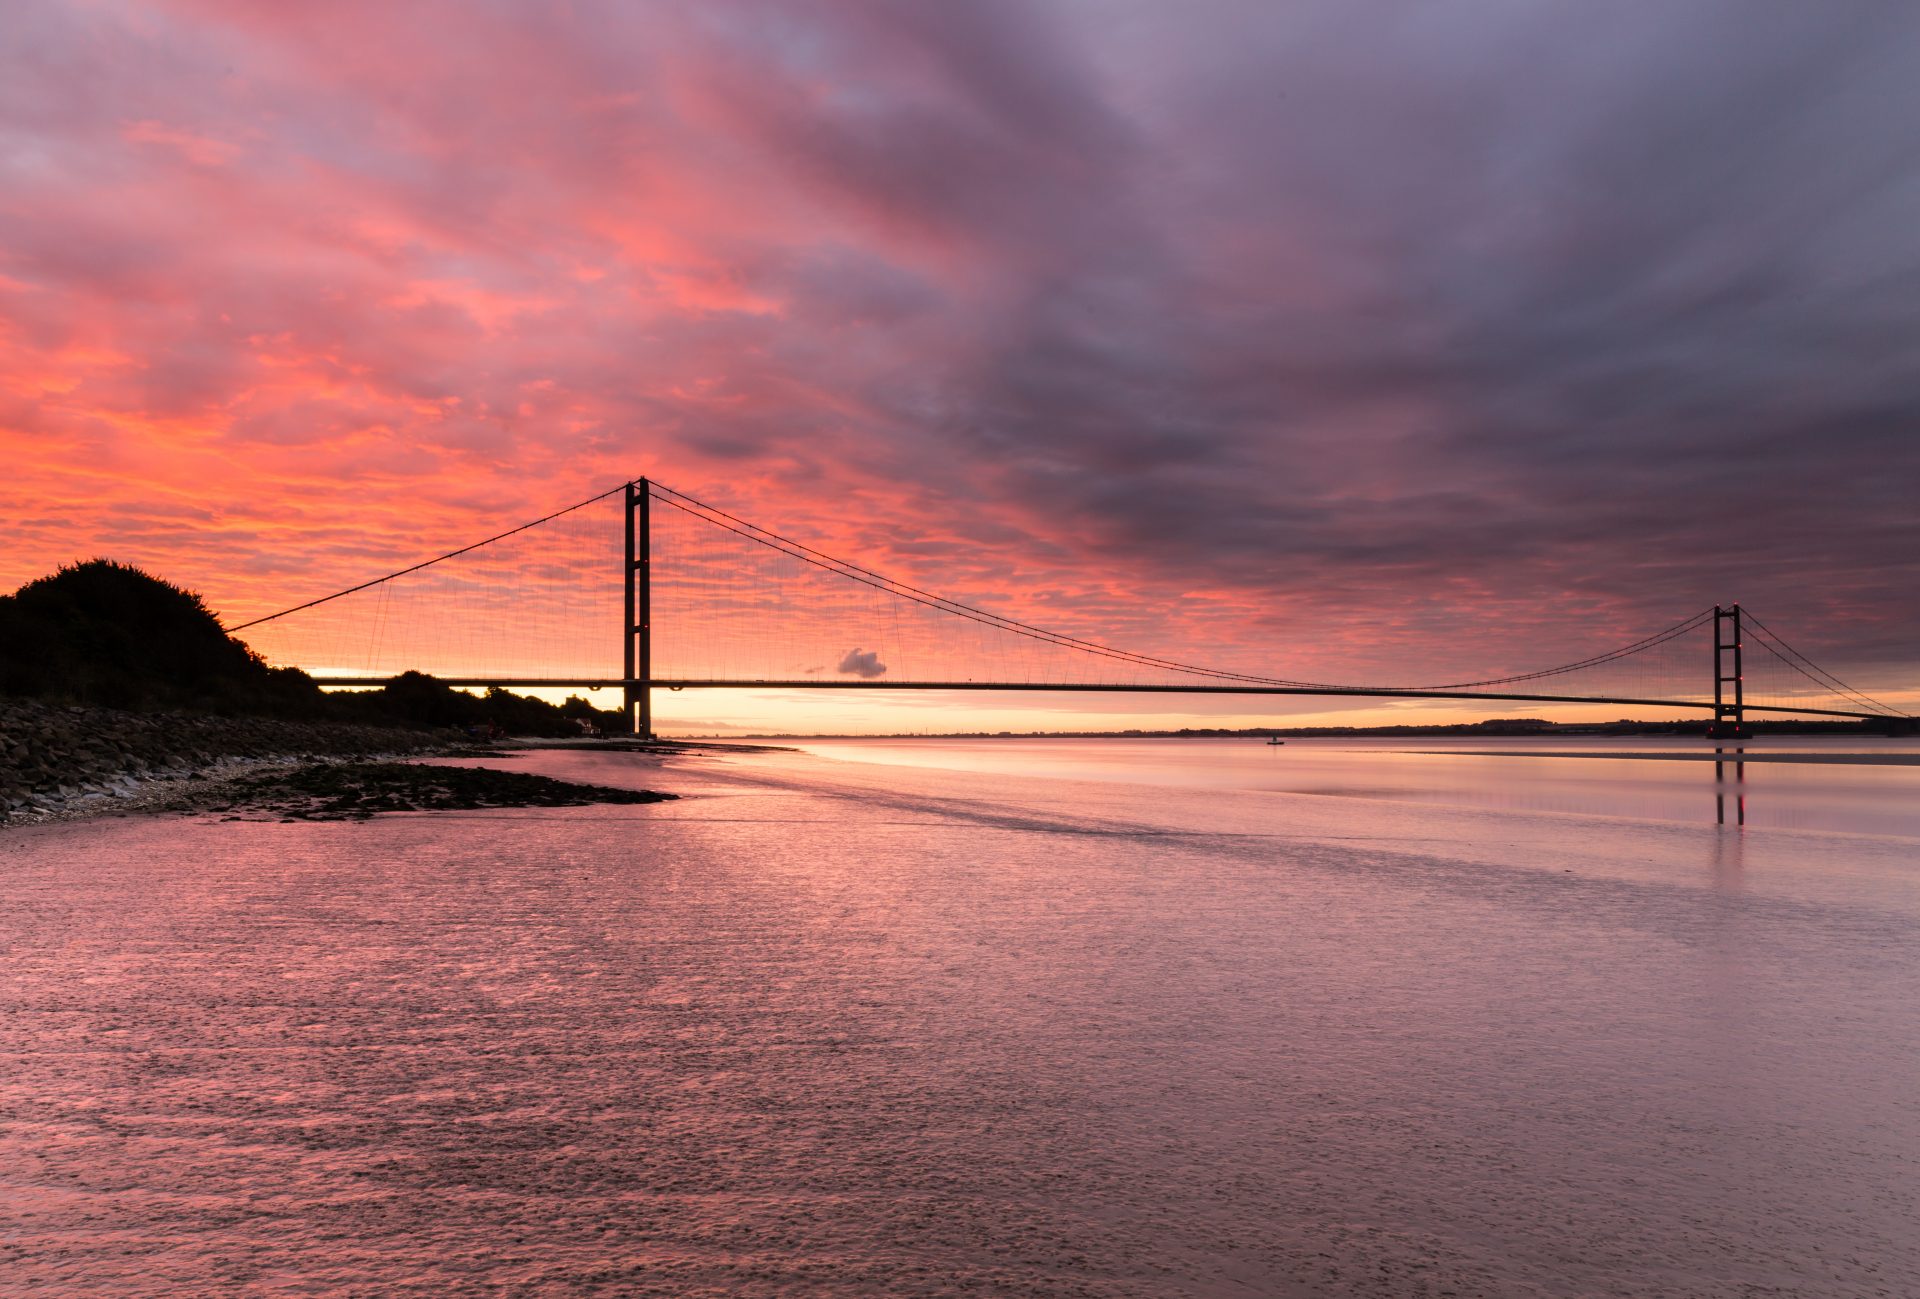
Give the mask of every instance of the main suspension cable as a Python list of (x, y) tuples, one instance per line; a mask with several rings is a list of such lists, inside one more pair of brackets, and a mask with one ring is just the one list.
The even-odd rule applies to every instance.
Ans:
[[(1338, 685), (1218, 669), (1140, 653), (1057, 632), (945, 597), (813, 548), (654, 481), (645, 480), (650, 497), (698, 520), (821, 570), (907, 602), (1048, 645), (1140, 668), (1171, 672), (1232, 683), (1308, 690), (1329, 689), (1388, 693), (1411, 690), (1465, 690), (1535, 681), (1590, 669), (1640, 654), (1698, 628), (1714, 614), (1709, 609), (1625, 646), (1559, 666), (1485, 679), (1418, 685)], [(616, 495), (635, 484), (626, 482), (559, 510), (468, 545), (335, 592), (225, 629), (232, 633), (259, 626), (401, 578), (528, 531)], [(1762, 648), (1813, 683), (1877, 713), (1899, 717), (1906, 715), (1850, 686), (1794, 649), (1749, 611), (1744, 611)]]
[(1594, 667), (1650, 649), (1701, 625), (1713, 612), (1708, 609), (1632, 644), (1576, 662), (1542, 670), (1491, 679), (1412, 686), (1342, 686), (1216, 670), (1140, 654), (1058, 633), (943, 597), (807, 546), (659, 483), (648, 482), (656, 500), (699, 518), (705, 512), (705, 522), (825, 570), (926, 606), (1038, 640), (1132, 664), (1245, 683), (1300, 688), (1364, 689), (1386, 691), (1416, 689), (1466, 689), (1540, 679)]
[(370, 588), (492, 544), (579, 510), (624, 490), (629, 485), (624, 483), (607, 491), (496, 535), (439, 556), (310, 601), (224, 629), (229, 634), (278, 619)]
[(1740, 612), (1744, 621), (1753, 625), (1757, 633), (1756, 642), (1786, 665), (1824, 689), (1837, 693), (1872, 710), (1896, 717), (1908, 715), (1852, 687), (1795, 649), (1748, 609), (1743, 606)]

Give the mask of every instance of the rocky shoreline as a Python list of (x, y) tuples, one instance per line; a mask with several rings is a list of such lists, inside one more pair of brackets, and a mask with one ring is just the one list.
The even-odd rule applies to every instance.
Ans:
[(341, 723), (163, 713), (134, 713), (102, 708), (52, 705), (28, 699), (0, 698), (0, 825), (64, 818), (107, 810), (134, 810), (162, 805), (181, 793), (247, 773), (313, 762), (359, 761), (462, 751), (468, 747), (444, 733)]
[(382, 813), (462, 811), (499, 808), (574, 807), (595, 804), (635, 805), (674, 800), (673, 794), (584, 784), (530, 773), (435, 763), (362, 761), (333, 763), (310, 762), (228, 778), (204, 790), (188, 791), (153, 810), (218, 815), (227, 820), (329, 821), (365, 820)]

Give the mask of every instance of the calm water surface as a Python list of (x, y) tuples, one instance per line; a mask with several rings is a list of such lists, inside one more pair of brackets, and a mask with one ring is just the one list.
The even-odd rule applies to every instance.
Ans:
[[(1920, 766), (1748, 763), (1744, 786), (1698, 762), (1538, 755), (1566, 741), (1489, 741), (1473, 754), (1295, 742), (880, 742), (677, 760), (544, 751), (502, 765), (684, 794), (673, 804), (390, 817), (359, 825), (128, 818), (0, 833), (0, 1292), (29, 1294), (1316, 1295), (1915, 1295), (1920, 1287)], [(1772, 751), (1914, 753), (1914, 746), (1799, 741)], [(1745, 790), (1747, 825), (1715, 825), (1716, 798)]]

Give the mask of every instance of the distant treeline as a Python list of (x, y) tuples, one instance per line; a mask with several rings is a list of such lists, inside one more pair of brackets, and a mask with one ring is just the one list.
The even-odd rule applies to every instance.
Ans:
[(610, 733), (622, 725), (620, 713), (596, 709), (576, 696), (559, 705), (498, 689), (476, 697), (419, 673), (407, 673), (379, 690), (325, 693), (300, 669), (271, 667), (244, 643), (226, 634), (201, 597), (129, 565), (98, 559), (63, 568), (0, 598), (0, 694), (137, 711), (179, 711), (437, 728), (494, 728), (515, 735), (566, 736), (582, 733), (582, 721)]

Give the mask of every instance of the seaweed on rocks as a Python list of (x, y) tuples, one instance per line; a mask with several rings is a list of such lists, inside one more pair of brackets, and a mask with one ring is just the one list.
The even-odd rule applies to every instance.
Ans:
[(460, 767), (393, 762), (306, 764), (282, 771), (239, 777), (178, 801), (170, 810), (186, 813), (217, 812), (235, 818), (270, 816), (285, 820), (341, 821), (367, 819), (379, 813), (651, 803), (675, 799), (672, 794), (575, 783), (537, 775), (479, 767)]

